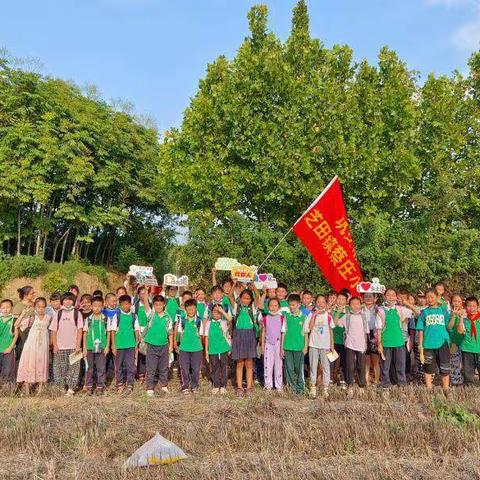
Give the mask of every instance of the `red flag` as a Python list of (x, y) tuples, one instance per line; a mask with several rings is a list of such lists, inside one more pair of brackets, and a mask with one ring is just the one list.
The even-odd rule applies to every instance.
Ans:
[(326, 188), (297, 221), (293, 227), (295, 233), (309, 251), (325, 277), (335, 291), (340, 291), (346, 287), (352, 294), (356, 294), (356, 286), (363, 278), (357, 258), (342, 195), (341, 185), (336, 175)]

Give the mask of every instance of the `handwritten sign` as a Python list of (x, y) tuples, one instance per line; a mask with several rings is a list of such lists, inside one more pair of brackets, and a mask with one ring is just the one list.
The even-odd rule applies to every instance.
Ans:
[(158, 284), (157, 280), (153, 273), (153, 267), (149, 266), (143, 266), (131, 265), (128, 272), (128, 275), (135, 277), (138, 284), (144, 285), (148, 285), (153, 286)]
[(221, 271), (231, 271), (233, 267), (236, 267), (242, 265), (238, 261), (237, 259), (225, 257), (219, 257), (216, 262), (215, 265), (215, 269)]
[(258, 274), (259, 273), (255, 274), (254, 280), (255, 286), (259, 289), (263, 290), (270, 289), (276, 289), (278, 285), (277, 281), (273, 274), (267, 273), (262, 273)]
[(256, 270), (250, 266), (244, 265), (240, 265), (232, 268), (231, 273), (232, 279), (244, 283), (248, 283), (253, 281), (255, 276)]
[(183, 275), (185, 276), (177, 277), (177, 276), (170, 273), (168, 273), (164, 275), (164, 280), (163, 282), (165, 286), (185, 287), (188, 286), (189, 282), (188, 276)]
[(372, 278), (372, 282), (361, 281), (357, 286), (357, 292), (361, 293), (365, 293), (382, 294), (384, 293), (386, 289), (384, 285), (381, 285), (378, 278)]

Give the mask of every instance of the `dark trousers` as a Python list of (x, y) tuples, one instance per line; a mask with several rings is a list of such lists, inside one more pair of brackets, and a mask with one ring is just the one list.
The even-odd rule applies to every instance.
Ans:
[[(334, 347), (339, 356), (335, 363), (339, 362), (340, 371), (344, 381), (345, 380), (346, 380), (347, 375), (346, 364), (346, 355), (345, 348), (343, 344), (335, 344)], [(332, 369), (331, 368), (332, 372), (334, 371), (333, 367)]]
[(146, 355), (141, 354), (143, 353), (138, 352), (137, 365), (137, 372), (138, 376), (143, 377), (146, 375)]
[(261, 354), (260, 358), (255, 358), (255, 373), (256, 379), (261, 386), (263, 387), (265, 382), (264, 381), (264, 358)]
[(480, 354), (468, 352), (462, 352), (463, 365), (464, 371), (464, 384), (471, 384), (476, 383), (475, 375), (476, 371), (480, 373)]
[[(394, 378), (395, 383), (400, 386), (405, 386), (407, 382), (406, 381), (406, 349), (403, 345), (399, 347), (383, 347), (385, 360), (381, 360), (381, 383), (382, 387), (388, 387), (392, 385), (391, 378)], [(393, 369), (394, 374), (392, 375), (391, 369)]]
[(305, 384), (304, 379), (304, 355), (303, 351), (297, 351), (285, 350), (285, 357), (284, 364), (285, 368), (286, 380), (287, 385), (291, 388), (294, 393), (300, 394), (304, 393)]
[(88, 389), (92, 389), (94, 381), (94, 372), (96, 372), (96, 383), (97, 389), (101, 389), (105, 388), (106, 374), (106, 355), (102, 352), (95, 353), (91, 351), (87, 351), (87, 360), (88, 366), (85, 377), (85, 384)]
[(130, 386), (133, 386), (134, 384), (136, 370), (135, 363), (135, 348), (133, 347), (131, 348), (121, 349), (117, 349), (117, 353), (115, 359), (115, 373), (117, 386), (121, 386), (126, 383)]
[(15, 359), (16, 357), (14, 348), (10, 353), (6, 354), (0, 353), (0, 379), (2, 382), (13, 383), (15, 382)]
[(357, 351), (347, 348), (345, 348), (346, 372), (346, 381), (349, 386), (353, 385), (355, 377), (355, 373), (357, 373), (359, 387), (363, 388), (366, 384), (365, 367), (365, 353)]
[(111, 352), (106, 355), (106, 381), (108, 382), (112, 381), (115, 377), (115, 357)]
[(193, 390), (198, 388), (199, 384), (200, 373), (202, 356), (203, 351), (193, 352), (189, 352), (179, 351), (179, 360), (181, 372), (181, 387), (182, 391), (190, 388)]
[(146, 382), (147, 390), (153, 390), (155, 386), (157, 371), (158, 373), (158, 380), (161, 387), (167, 386), (168, 381), (169, 359), (169, 349), (168, 345), (160, 346), (156, 346), (149, 344), (147, 345), (146, 364)]
[(225, 388), (227, 384), (227, 379), (228, 371), (227, 373), (228, 361), (229, 357), (228, 353), (224, 353), (218, 354), (209, 355), (210, 371), (211, 380), (214, 388)]

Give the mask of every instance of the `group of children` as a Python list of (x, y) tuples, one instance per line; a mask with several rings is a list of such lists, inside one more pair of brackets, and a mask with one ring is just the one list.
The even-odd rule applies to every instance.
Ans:
[(148, 396), (153, 396), (158, 383), (160, 392), (169, 393), (168, 384), (176, 368), (180, 375), (181, 391), (185, 394), (196, 393), (203, 375), (211, 384), (213, 394), (225, 394), (229, 378), (237, 396), (251, 395), (256, 381), (267, 390), (287, 388), (298, 395), (306, 392), (305, 375), (309, 378), (309, 395), (317, 397), (317, 384), (321, 384), (326, 398), (332, 381), (345, 389), (350, 397), (356, 382), (361, 389), (374, 383), (386, 389), (393, 385), (404, 386), (411, 380), (422, 380), (430, 390), (437, 374), (445, 392), (451, 384), (473, 385), (480, 368), (480, 344), (476, 323), (480, 316), (478, 298), (452, 295), (448, 298), (441, 283), (414, 296), (388, 288), (380, 299), (372, 292), (353, 297), (346, 291), (316, 297), (308, 290), (289, 293), (285, 284), (279, 283), (276, 289), (258, 290), (254, 284), (245, 284), (228, 279), (218, 286), (214, 275), (214, 285), (207, 294), (204, 289), (178, 291), (176, 287), (165, 287), (164, 294), (151, 295), (147, 286), (138, 286), (131, 297), (124, 287), (105, 295), (100, 291), (82, 295), (74, 284), (65, 294), (54, 293), (49, 300), (35, 295), (33, 288), (28, 286), (19, 290), (20, 302), (15, 305), (9, 298), (0, 302), (0, 377), (7, 386), (22, 384), (27, 395), (35, 384), (39, 391), (47, 381), (55, 382), (70, 396), (81, 390), (89, 394), (103, 394), (110, 376), (119, 391), (132, 392), (136, 380), (144, 384)]

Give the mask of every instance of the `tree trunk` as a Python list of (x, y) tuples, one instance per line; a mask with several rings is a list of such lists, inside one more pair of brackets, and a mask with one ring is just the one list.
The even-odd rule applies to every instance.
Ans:
[(46, 231), (44, 236), (42, 248), (42, 258), (45, 259), (46, 249), (48, 235), (48, 231)]
[(104, 265), (105, 261), (106, 254), (109, 246), (110, 241), (110, 237), (108, 236), (109, 232), (107, 233), (106, 234), (106, 240), (104, 248), (102, 253), (101, 264)]
[(97, 260), (104, 237), (104, 233), (102, 233), (98, 238), (98, 242), (95, 251), (93, 262), (95, 265), (97, 262)]
[(21, 252), (21, 213), (20, 206), (18, 207), (17, 220), (17, 242), (16, 255), (19, 256)]
[(77, 235), (78, 234), (74, 233), (74, 238), (72, 247), (71, 252), (71, 256), (74, 256), (77, 252)]
[(28, 240), (27, 249), (26, 253), (27, 255), (31, 255), (32, 238), (31, 235)]

